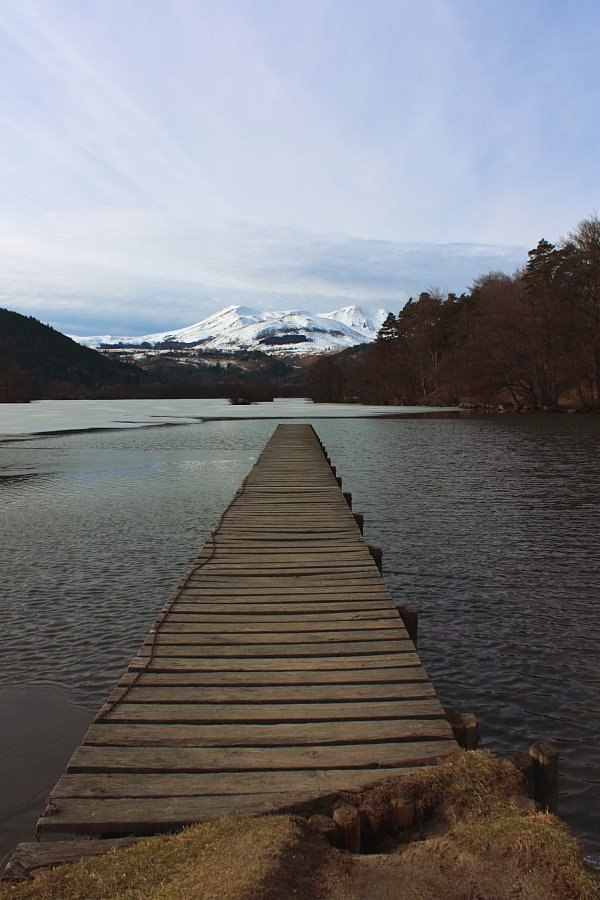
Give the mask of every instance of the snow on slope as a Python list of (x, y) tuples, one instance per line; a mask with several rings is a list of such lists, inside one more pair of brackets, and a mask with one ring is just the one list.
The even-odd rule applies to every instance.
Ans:
[(195, 324), (185, 328), (133, 337), (117, 337), (108, 335), (88, 337), (71, 337), (86, 346), (98, 347), (102, 344), (159, 344), (166, 341), (178, 342), (207, 349), (215, 349), (232, 352), (239, 350), (257, 349), (274, 353), (317, 353), (343, 349), (373, 340), (387, 314), (383, 309), (370, 314), (355, 306), (348, 306), (332, 312), (317, 315), (304, 311), (264, 311), (241, 306), (229, 306)]
[(389, 311), (382, 309), (378, 309), (371, 313), (367, 313), (356, 305), (352, 305), (327, 313), (322, 314), (323, 317), (333, 319), (346, 325), (353, 329), (364, 333), (371, 338), (376, 334), (387, 317)]
[(248, 349), (260, 349), (273, 352), (321, 352), (348, 347), (371, 340), (372, 338), (338, 321), (301, 311), (271, 313), (261, 321), (244, 325), (234, 331), (219, 335), (206, 342), (203, 346), (223, 350)]
[(224, 333), (233, 332), (251, 323), (260, 322), (263, 314), (259, 311), (242, 306), (229, 306), (193, 325), (173, 331), (150, 334), (138, 339), (153, 344), (168, 341), (175, 341), (185, 343), (194, 344)]

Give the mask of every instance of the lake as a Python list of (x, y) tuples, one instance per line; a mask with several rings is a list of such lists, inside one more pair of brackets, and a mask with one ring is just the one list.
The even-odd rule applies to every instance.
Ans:
[(561, 752), (561, 813), (592, 851), (600, 851), (600, 653), (600, 416), (538, 415), (459, 416), (449, 411), (423, 416), (423, 410), (314, 405), (299, 400), (232, 408), (221, 401), (60, 401), (0, 407), (0, 552), (2, 560), (0, 707), (3, 723), (0, 748), (0, 780), (7, 788), (0, 800), (0, 855), (20, 840), (29, 838), (43, 800), (95, 712), (136, 651), (154, 619), (280, 420), (312, 421), (365, 521), (365, 538), (384, 547), (384, 577), (395, 599), (419, 606), (419, 652), (443, 703), (477, 713), (485, 747), (526, 751), (534, 737), (555, 740)]

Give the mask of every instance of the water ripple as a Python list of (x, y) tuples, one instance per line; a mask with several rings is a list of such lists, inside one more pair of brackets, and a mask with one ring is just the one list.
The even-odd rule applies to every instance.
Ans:
[[(384, 575), (394, 597), (420, 607), (419, 651), (444, 703), (477, 713), (486, 747), (524, 750), (535, 737), (557, 741), (561, 754), (561, 811), (591, 846), (600, 849), (600, 664), (597, 644), (600, 634), (598, 508), (600, 504), (600, 423), (597, 417), (505, 416), (462, 420), (320, 420), (314, 423), (354, 500), (354, 508), (364, 512), (366, 538), (384, 547)], [(4, 588), (0, 602), (4, 683), (56, 683), (68, 689), (75, 701), (96, 709), (138, 648), (154, 618), (274, 428), (272, 421), (207, 422), (184, 427), (56, 435), (11, 442), (0, 449)]]

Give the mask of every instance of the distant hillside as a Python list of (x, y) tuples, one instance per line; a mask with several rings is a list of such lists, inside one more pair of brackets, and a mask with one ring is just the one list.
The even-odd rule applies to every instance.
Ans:
[(84, 397), (100, 389), (116, 385), (138, 384), (145, 376), (137, 367), (109, 359), (93, 349), (82, 346), (61, 333), (31, 317), (27, 317), (12, 311), (0, 308), (0, 402), (16, 402), (34, 399), (73, 398)]

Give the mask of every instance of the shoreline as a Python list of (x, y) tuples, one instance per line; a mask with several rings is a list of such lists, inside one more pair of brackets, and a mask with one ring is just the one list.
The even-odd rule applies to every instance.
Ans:
[(448, 762), (398, 778), (384, 780), (357, 793), (315, 798), (310, 810), (274, 809), (269, 814), (253, 818), (235, 817), (210, 820), (167, 835), (139, 839), (129, 846), (98, 848), (99, 841), (79, 842), (75, 849), (64, 846), (65, 865), (55, 868), (61, 852), (23, 848), (15, 855), (5, 876), (14, 883), (0, 885), (0, 898), (28, 900), (42, 896), (48, 900), (79, 900), (91, 896), (118, 898), (183, 896), (204, 900), (214, 897), (261, 897), (265, 900), (285, 900), (292, 895), (337, 900), (378, 900), (399, 895), (411, 900), (442, 896), (447, 900), (518, 896), (525, 900), (593, 900), (600, 895), (600, 876), (584, 859), (579, 845), (561, 819), (537, 809), (527, 797), (522, 777), (512, 764), (484, 751), (461, 751)]
[(35, 824), (57, 779), (65, 769), (71, 754), (97, 713), (71, 702), (66, 691), (58, 686), (0, 686), (0, 718), (5, 738), (0, 749), (0, 783), (4, 786), (0, 798), (0, 862), (20, 841), (35, 840)]

